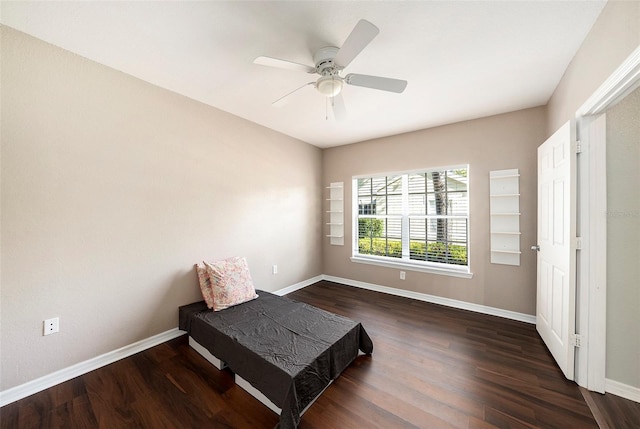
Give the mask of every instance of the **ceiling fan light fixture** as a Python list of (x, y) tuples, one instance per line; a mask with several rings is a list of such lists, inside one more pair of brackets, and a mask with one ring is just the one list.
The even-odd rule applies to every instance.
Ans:
[(337, 95), (341, 92), (343, 84), (342, 80), (333, 76), (328, 76), (319, 78), (316, 84), (316, 88), (319, 92), (325, 96), (329, 97), (333, 97)]

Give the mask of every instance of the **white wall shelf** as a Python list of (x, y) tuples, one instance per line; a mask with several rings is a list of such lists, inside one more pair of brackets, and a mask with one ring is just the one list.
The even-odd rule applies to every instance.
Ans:
[[(503, 179), (508, 179), (520, 177), (520, 173), (508, 173), (504, 174), (499, 174), (491, 178), (496, 180)], [(517, 169), (513, 170), (495, 170), (490, 173), (499, 173), (505, 171), (517, 171)]]
[(520, 196), (519, 183), (520, 175), (518, 169), (510, 169), (490, 171), (490, 220), (491, 242), (491, 263), (520, 266), (520, 213), (519, 200)]
[(344, 245), (344, 182), (332, 182), (327, 188), (329, 191), (329, 197), (326, 199), (329, 203), (329, 210), (327, 210), (328, 218), (326, 224), (329, 228), (329, 234), (325, 236), (329, 238), (332, 245)]

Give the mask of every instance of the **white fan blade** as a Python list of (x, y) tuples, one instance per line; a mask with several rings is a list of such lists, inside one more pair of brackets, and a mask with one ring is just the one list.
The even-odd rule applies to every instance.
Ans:
[(262, 56), (255, 58), (254, 63), (256, 64), (279, 68), (297, 71), (302, 71), (308, 73), (315, 73), (316, 69), (313, 67), (306, 65), (289, 61)]
[(331, 97), (331, 103), (334, 115), (335, 120), (339, 122), (345, 121), (347, 116), (346, 111), (344, 100), (341, 94)]
[(307, 86), (316, 84), (314, 83), (316, 82), (309, 82), (285, 95), (274, 102), (271, 104), (275, 107), (281, 107), (287, 104), (289, 97), (298, 91)]
[(343, 79), (347, 84), (375, 89), (399, 93), (403, 92), (407, 85), (407, 81), (382, 77), (358, 74), (349, 74)]
[(361, 19), (356, 25), (334, 58), (334, 63), (343, 68), (346, 68), (359, 53), (376, 37), (380, 30), (375, 25), (368, 21)]

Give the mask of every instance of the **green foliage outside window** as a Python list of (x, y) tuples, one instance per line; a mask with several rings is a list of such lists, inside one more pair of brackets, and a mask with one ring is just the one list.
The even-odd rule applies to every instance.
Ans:
[[(426, 243), (418, 241), (410, 241), (410, 251), (411, 259), (424, 261), (453, 264), (458, 265), (467, 265), (467, 248), (463, 245), (448, 244), (437, 242), (432, 242)], [(359, 237), (359, 253), (373, 255), (394, 257), (401, 258), (402, 252), (402, 244), (400, 240), (388, 240), (383, 238)]]
[(365, 218), (358, 220), (358, 224), (359, 238), (372, 237), (382, 237), (384, 230), (384, 219)]
[(359, 253), (380, 256), (385, 256), (397, 258), (402, 258), (402, 244), (400, 240), (390, 240), (383, 238), (368, 238), (359, 238)]

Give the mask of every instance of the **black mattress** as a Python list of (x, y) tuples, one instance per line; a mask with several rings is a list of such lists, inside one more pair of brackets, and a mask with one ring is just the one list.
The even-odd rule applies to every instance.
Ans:
[(219, 359), (227, 364), (230, 369), (251, 384), (282, 410), (280, 417), (280, 429), (296, 428), (300, 420), (300, 414), (308, 404), (358, 356), (359, 350), (369, 354), (373, 352), (373, 343), (361, 324), (344, 317), (283, 297), (263, 291), (257, 291), (259, 298), (218, 312), (208, 309), (204, 301), (179, 307), (179, 327)]

